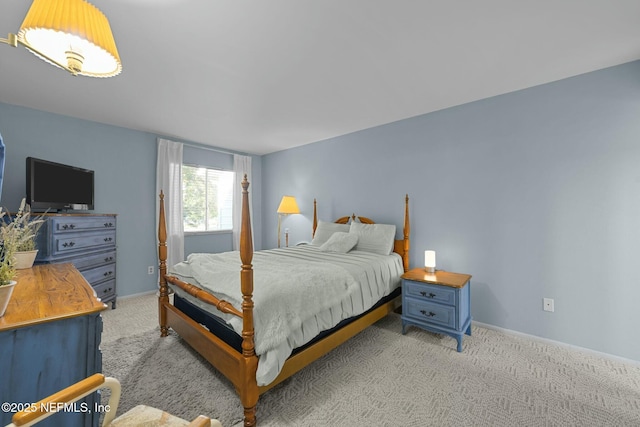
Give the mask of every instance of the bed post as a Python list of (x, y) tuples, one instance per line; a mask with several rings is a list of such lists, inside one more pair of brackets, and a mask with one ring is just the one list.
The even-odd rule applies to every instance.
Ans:
[(242, 214), (240, 238), (240, 257), (242, 262), (241, 279), (241, 291), (243, 295), (242, 308), (243, 317), (242, 344), (242, 350), (244, 366), (244, 386), (239, 388), (240, 397), (244, 408), (244, 427), (252, 427), (256, 425), (256, 406), (259, 394), (256, 378), (257, 365), (258, 359), (255, 353), (253, 313), (254, 303), (252, 299), (253, 287), (253, 271), (252, 267), (253, 247), (249, 205), (248, 192), (249, 184), (246, 173), (242, 182)]
[(403, 263), (404, 271), (407, 272), (409, 271), (409, 256), (410, 242), (409, 238), (410, 232), (409, 207), (409, 199), (408, 194), (406, 194), (405, 201), (405, 210), (404, 223), (403, 234), (404, 240)]
[(316, 229), (317, 227), (317, 202), (315, 198), (314, 199), (313, 220), (313, 226), (312, 235), (312, 239), (314, 238)]
[(159, 297), (158, 301), (159, 309), (159, 324), (162, 338), (168, 336), (167, 318), (165, 304), (168, 304), (168, 288), (165, 276), (167, 272), (167, 267), (166, 263), (167, 257), (167, 253), (166, 238), (167, 240), (165, 213), (164, 206), (164, 195), (161, 190), (159, 197), (159, 212), (158, 235), (158, 239), (159, 243), (158, 247), (159, 265)]

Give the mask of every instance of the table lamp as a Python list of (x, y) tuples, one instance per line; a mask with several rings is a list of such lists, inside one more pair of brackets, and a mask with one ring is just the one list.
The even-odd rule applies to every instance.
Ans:
[(431, 250), (426, 250), (425, 253), (425, 270), (429, 273), (435, 273), (436, 267), (436, 256), (435, 251)]
[(298, 214), (300, 213), (295, 197), (286, 195), (283, 196), (279, 206), (277, 210), (278, 216), (278, 236), (277, 240), (278, 244), (279, 249), (281, 245), (281, 219), (283, 215)]

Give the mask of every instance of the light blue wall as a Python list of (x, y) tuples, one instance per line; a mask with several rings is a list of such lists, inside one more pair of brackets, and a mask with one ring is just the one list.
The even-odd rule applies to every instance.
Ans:
[[(156, 135), (131, 130), (0, 103), (0, 128), (6, 147), (6, 161), (2, 197), (2, 206), (15, 211), (26, 192), (25, 183), (25, 158), (30, 156), (95, 170), (95, 213), (118, 213), (117, 244), (118, 248), (117, 275), (118, 294), (122, 296), (135, 294), (156, 289), (157, 275), (147, 275), (147, 266), (157, 266), (156, 244), (157, 232), (155, 182), (157, 150)], [(212, 251), (232, 250), (230, 235), (214, 235), (186, 238), (185, 247), (186, 251), (203, 251), (207, 248)], [(231, 155), (190, 147), (186, 151), (209, 161), (227, 162)], [(257, 182), (252, 185), (254, 208), (260, 209), (260, 186)], [(261, 175), (261, 157), (254, 156), (252, 162), (253, 175)], [(258, 217), (254, 222), (255, 229), (260, 231), (261, 223)], [(260, 247), (261, 242), (259, 233), (255, 246)]]
[[(640, 296), (640, 271), (637, 267), (640, 254), (640, 62), (635, 62), (492, 98), (264, 156), (263, 161), (263, 245), (276, 246), (277, 206), (282, 194), (296, 195), (303, 214), (288, 217), (282, 225), (290, 228), (293, 242), (310, 239), (313, 198), (317, 198), (320, 220), (331, 220), (354, 212), (381, 222), (402, 223), (404, 193), (410, 196), (412, 268), (423, 265), (424, 249), (436, 249), (438, 268), (472, 274), (472, 316), (478, 321), (640, 361), (640, 340), (636, 339)], [(555, 298), (555, 313), (542, 311), (542, 298)]]

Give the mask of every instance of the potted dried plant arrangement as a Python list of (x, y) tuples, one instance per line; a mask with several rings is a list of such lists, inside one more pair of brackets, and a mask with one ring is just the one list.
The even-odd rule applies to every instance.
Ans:
[[(14, 288), (17, 282), (15, 280), (16, 276), (15, 259), (16, 246), (15, 235), (8, 228), (2, 227), (0, 230), (0, 316), (1, 318), (4, 314)], [(4, 213), (0, 207), (0, 220), (4, 219)]]
[(42, 216), (32, 219), (29, 204), (26, 204), (26, 200), (22, 199), (18, 212), (0, 223), (3, 235), (11, 235), (12, 239), (15, 243), (15, 269), (24, 269), (32, 267), (38, 251), (36, 245), (36, 240), (37, 234), (44, 221)]

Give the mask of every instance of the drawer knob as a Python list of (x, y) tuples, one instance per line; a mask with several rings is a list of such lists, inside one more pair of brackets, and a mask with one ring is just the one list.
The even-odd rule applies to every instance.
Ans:
[(427, 314), (426, 310), (420, 310), (420, 313), (428, 317), (432, 317), (436, 315), (436, 313), (435, 313), (431, 311), (430, 310)]
[(62, 227), (62, 229), (66, 230), (69, 229), (74, 229), (75, 227), (75, 225), (73, 224), (64, 224)]
[(61, 245), (66, 248), (67, 247), (73, 247), (75, 244), (75, 242), (71, 241), (70, 242), (66, 242)]
[(105, 277), (112, 275), (113, 273), (112, 271), (108, 271), (103, 274)]
[(103, 293), (107, 294), (105, 293), (108, 293), (112, 291), (112, 288), (106, 288), (108, 289), (104, 289), (103, 292)]
[(104, 227), (113, 227), (113, 223), (109, 222), (108, 223), (104, 223)]
[(112, 239), (111, 237), (105, 237), (104, 240), (105, 242), (109, 242), (113, 240)]
[(111, 255), (110, 257), (106, 257), (104, 260), (105, 262), (109, 262), (113, 260), (113, 258)]
[(428, 293), (428, 295), (426, 291), (421, 291), (420, 294), (424, 297), (432, 298), (436, 297), (436, 294), (432, 293)]

